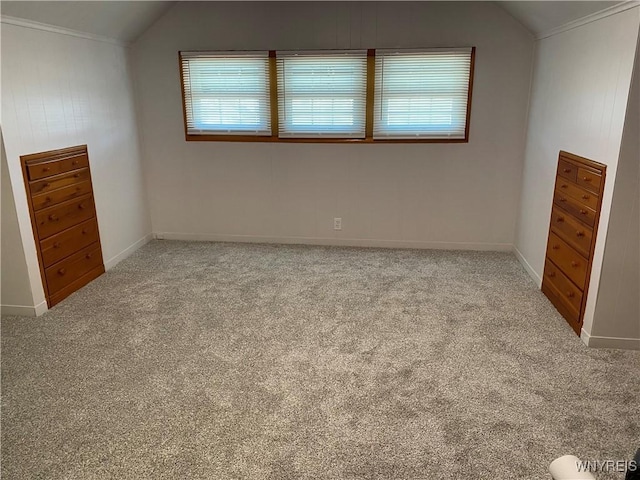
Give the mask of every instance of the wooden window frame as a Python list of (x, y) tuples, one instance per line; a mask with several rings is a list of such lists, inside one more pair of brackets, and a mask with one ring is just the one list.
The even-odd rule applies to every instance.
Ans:
[(270, 49), (268, 53), (271, 125), (271, 136), (247, 135), (238, 135), (188, 134), (187, 119), (182, 62), (182, 52), (178, 52), (178, 57), (185, 140), (189, 142), (221, 142), (304, 143), (389, 144), (414, 143), (469, 143), (471, 110), (475, 65), (475, 47), (471, 47), (471, 53), (469, 81), (464, 138), (452, 139), (443, 138), (395, 139), (373, 139), (373, 132), (375, 85), (375, 49), (367, 49), (366, 94), (366, 111), (365, 138), (283, 138), (279, 137), (277, 82), (276, 51)]

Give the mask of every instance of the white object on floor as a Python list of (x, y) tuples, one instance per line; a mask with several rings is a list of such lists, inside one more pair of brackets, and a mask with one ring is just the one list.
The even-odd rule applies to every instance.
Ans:
[(549, 466), (549, 470), (554, 480), (595, 480), (595, 477), (589, 472), (579, 471), (578, 466), (580, 459), (573, 455), (565, 455), (554, 460)]

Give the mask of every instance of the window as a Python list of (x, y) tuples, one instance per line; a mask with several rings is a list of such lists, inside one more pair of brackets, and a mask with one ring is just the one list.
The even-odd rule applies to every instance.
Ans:
[(472, 55), (472, 48), (456, 49), (417, 51), (402, 51), (382, 50), (376, 51), (375, 70), (375, 81), (374, 120), (373, 139), (465, 139), (467, 131), (467, 115)]
[(271, 125), (268, 52), (236, 52), (196, 53), (182, 52), (181, 60), (185, 115), (187, 134), (196, 135), (271, 135)]
[(367, 51), (342, 52), (277, 52), (278, 104), (279, 136), (310, 138), (318, 137), (333, 138), (365, 138)]
[(355, 143), (410, 142), (468, 142), (475, 48), (460, 48), (408, 50), (361, 50), (230, 52), (180, 52), (180, 59), (186, 140), (285, 142), (351, 142)]

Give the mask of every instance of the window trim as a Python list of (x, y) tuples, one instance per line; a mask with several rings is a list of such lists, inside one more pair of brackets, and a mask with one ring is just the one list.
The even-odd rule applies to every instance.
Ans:
[(464, 138), (453, 139), (445, 138), (387, 139), (373, 139), (373, 132), (375, 85), (375, 49), (367, 49), (365, 125), (365, 138), (319, 138), (279, 137), (279, 131), (276, 50), (268, 50), (269, 68), (269, 78), (271, 121), (271, 136), (247, 135), (188, 134), (187, 117), (182, 60), (182, 51), (178, 51), (178, 58), (185, 141), (190, 142), (221, 142), (304, 143), (355, 144), (391, 144), (414, 143), (469, 143), (471, 112), (475, 67), (475, 45), (471, 50), (469, 81)]

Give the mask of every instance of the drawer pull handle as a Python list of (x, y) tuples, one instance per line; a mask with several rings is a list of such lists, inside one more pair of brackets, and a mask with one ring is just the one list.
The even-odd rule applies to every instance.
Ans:
[(73, 162), (72, 160), (72, 165), (78, 165), (79, 161), (78, 163), (78, 160), (74, 160)]
[(566, 202), (566, 198), (562, 197), (559, 197), (559, 201), (562, 202)]
[(554, 250), (558, 250), (559, 249), (559, 245), (556, 244), (552, 246), (553, 251)]
[(42, 187), (43, 189), (46, 188), (50, 187), (50, 183), (47, 182), (43, 184)]
[(583, 231), (577, 231), (576, 233), (577, 237), (583, 237), (585, 236), (585, 232)]
[(45, 199), (45, 203), (51, 202), (51, 197), (47, 196)]
[(83, 229), (82, 232), (83, 235), (87, 234), (87, 233), (86, 229)]
[(575, 261), (571, 261), (571, 265), (572, 267), (577, 268), (579, 265), (579, 263)]
[(83, 205), (82, 203), (78, 205), (78, 208), (81, 210), (85, 209), (84, 203)]
[(60, 248), (60, 244), (59, 242), (55, 242), (53, 245), (53, 248)]
[(52, 214), (53, 215), (49, 215), (48, 219), (51, 221), (57, 221), (58, 219), (58, 217), (57, 216)]
[(557, 275), (556, 274), (555, 272), (551, 272), (547, 275), (551, 278), (553, 278)]
[(564, 173), (571, 173), (571, 169), (569, 168), (564, 168)]
[(90, 253), (88, 255), (87, 253), (85, 257), (86, 259), (90, 259), (92, 258), (92, 254)]
[(564, 217), (560, 216), (561, 217), (558, 217), (556, 221), (559, 223), (565, 222), (564, 221)]
[(585, 215), (587, 215), (588, 212), (585, 210), (581, 209), (580, 212), (580, 214)]
[(588, 195), (584, 195), (583, 194), (582, 199), (586, 200), (590, 199), (590, 196)]
[(565, 189), (569, 186), (567, 184), (563, 184), (562, 183), (561, 188)]
[(66, 269), (64, 268), (62, 268), (58, 270), (58, 274), (62, 276), (66, 274)]
[(43, 172), (47, 172), (51, 170), (50, 169), (49, 167), (44, 167), (43, 170)]
[(566, 294), (566, 295), (568, 298), (572, 298), (576, 295), (572, 292), (568, 291)]
[(587, 182), (591, 182), (592, 180), (592, 178), (590, 177), (585, 177), (587, 176), (583, 177), (583, 181)]
[(78, 187), (80, 186), (76, 187), (76, 191), (81, 191), (82, 189), (82, 187)]
[(74, 174), (74, 176), (75, 178), (79, 178), (81, 176), (79, 175), (81, 174), (78, 173)]

